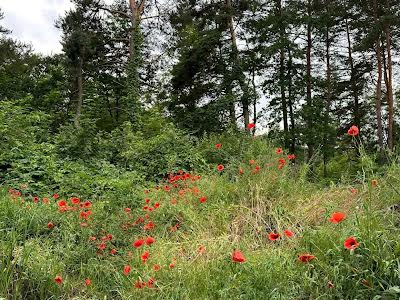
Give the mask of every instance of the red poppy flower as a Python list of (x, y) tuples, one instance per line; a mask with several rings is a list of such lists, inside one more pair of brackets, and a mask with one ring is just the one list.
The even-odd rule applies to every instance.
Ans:
[(49, 203), (49, 199), (47, 198), (43, 198), (42, 201), (44, 204), (48, 204)]
[(90, 241), (95, 241), (96, 239), (96, 237), (94, 236), (92, 236), (90, 237), (89, 238)]
[(142, 282), (141, 282), (137, 280), (136, 280), (134, 285), (135, 285), (136, 288), (140, 289), (144, 286), (142, 286)]
[(346, 217), (344, 213), (339, 212), (335, 212), (335, 214), (334, 212), (329, 220), (330, 222), (338, 224), (336, 223), (338, 223), (342, 222)]
[(33, 197), (32, 200), (33, 198), (33, 202), (38, 203), (39, 201), (39, 197)]
[(152, 288), (154, 283), (155, 283), (155, 280), (153, 278), (149, 278), (148, 282), (147, 283), (148, 288)]
[(131, 208), (126, 208), (123, 210), (127, 213), (131, 212)]
[(288, 160), (294, 160), (296, 157), (296, 155), (294, 154), (288, 154), (287, 157)]
[(217, 168), (218, 171), (223, 171), (224, 170), (224, 166), (222, 165), (218, 165)]
[(141, 247), (145, 242), (144, 239), (140, 239), (136, 240), (133, 244), (134, 247), (137, 248)]
[(145, 263), (146, 263), (146, 262), (149, 258), (150, 257), (150, 253), (147, 251), (145, 251), (141, 256), (142, 262)]
[(252, 159), (253, 160), (249, 160), (249, 163), (252, 165), (256, 163), (256, 161)]
[(221, 143), (218, 143), (214, 146), (218, 149), (220, 149), (222, 145)]
[(277, 148), (276, 150), (276, 154), (282, 154), (283, 152), (282, 148)]
[(242, 168), (239, 168), (239, 173), (241, 176), (244, 172)]
[(66, 201), (62, 200), (58, 202), (58, 206), (61, 207), (65, 207), (67, 205)]
[(99, 243), (98, 249), (100, 250), (104, 250), (106, 248), (106, 244), (105, 243), (101, 243), (100, 245)]
[(355, 250), (359, 245), (359, 244), (354, 237), (351, 237), (347, 238), (344, 242), (344, 247), (349, 250)]
[(170, 191), (170, 187), (167, 185), (165, 186), (164, 187), (164, 191), (170, 192), (168, 191)]
[(249, 123), (247, 127), (249, 129), (253, 129), (255, 126), (255, 124), (253, 123)]
[(281, 236), (281, 234), (269, 233), (269, 240), (274, 241), (278, 240)]
[(128, 276), (129, 272), (130, 274), (131, 268), (129, 265), (125, 265), (123, 270), (123, 274), (126, 276)]
[(160, 270), (160, 266), (155, 264), (153, 267), (154, 272), (155, 271), (159, 271)]
[(144, 242), (148, 245), (150, 245), (154, 243), (155, 241), (155, 239), (149, 236), (145, 239), (147, 240)]
[(203, 254), (206, 250), (205, 246), (204, 245), (200, 245), (202, 246), (199, 246), (198, 250), (199, 254)]
[(172, 269), (176, 266), (175, 265), (174, 263), (170, 263), (169, 266), (170, 269)]
[(327, 287), (331, 289), (332, 288), (334, 288), (334, 284), (330, 281), (328, 281), (327, 286)]
[(204, 196), (199, 199), (199, 200), (201, 203), (205, 203), (207, 200), (208, 199)]
[(284, 230), (284, 233), (286, 237), (290, 238), (294, 236), (294, 233), (292, 231), (288, 230)]
[(375, 179), (371, 181), (372, 186), (375, 187), (378, 185), (378, 181)]
[(58, 276), (55, 276), (54, 280), (57, 284), (61, 284), (63, 280), (61, 276), (60, 275), (56, 275)]
[(49, 222), (47, 225), (48, 228), (51, 229), (55, 226), (54, 225), (52, 222)]
[(236, 262), (241, 263), (245, 262), (246, 260), (243, 254), (240, 250), (234, 250), (232, 254), (232, 261)]
[(154, 229), (154, 223), (152, 222), (148, 222), (148, 223), (144, 225), (144, 230), (149, 230)]
[(114, 248), (110, 250), (110, 253), (113, 255), (115, 255), (117, 252), (118, 251)]
[(59, 195), (58, 194), (54, 194), (52, 197), (54, 198), (52, 199), (56, 199), (55, 200), (59, 198)]
[(158, 202), (157, 201), (154, 205), (154, 209), (156, 209), (160, 207), (160, 203)]
[(150, 199), (148, 198), (146, 198), (145, 201), (148, 205), (150, 203)]
[(298, 259), (302, 262), (304, 263), (309, 262), (317, 257), (313, 256), (315, 255), (307, 254), (301, 254), (303, 255), (299, 255)]
[(73, 204), (76, 205), (80, 203), (80, 199), (76, 197), (73, 197), (70, 199)]
[(353, 127), (352, 125), (348, 131), (348, 135), (353, 136), (353, 137), (358, 135), (359, 134), (359, 130), (357, 126), (353, 125)]
[(357, 194), (358, 193), (358, 189), (354, 188), (351, 188), (350, 191), (352, 194)]
[(91, 202), (89, 201), (85, 201), (84, 204), (85, 208), (87, 208), (91, 207)]
[(86, 278), (85, 281), (85, 285), (88, 286), (91, 284), (91, 280), (88, 278)]

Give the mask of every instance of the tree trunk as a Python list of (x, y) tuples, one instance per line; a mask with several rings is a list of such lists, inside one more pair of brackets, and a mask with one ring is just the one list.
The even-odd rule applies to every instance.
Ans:
[(285, 86), (285, 65), (284, 67), (285, 59), (285, 49), (283, 44), (285, 33), (285, 29), (283, 26), (282, 4), (282, 0), (277, 0), (276, 2), (277, 8), (277, 12), (279, 17), (280, 37), (280, 45), (279, 58), (280, 62), (279, 75), (279, 81), (281, 96), (282, 113), (283, 117), (284, 135), (284, 144), (285, 148), (289, 148), (288, 133), (289, 129), (288, 128), (288, 117), (287, 106)]
[[(312, 91), (311, 64), (311, 60), (312, 38), (312, 27), (310, 19), (307, 24), (307, 37), (306, 60), (306, 82), (307, 87), (306, 94), (306, 99), (308, 110), (307, 121), (308, 139), (307, 143), (308, 145), (308, 161), (313, 157), (314, 151), (313, 138), (311, 134), (313, 129), (313, 121), (310, 113), (312, 109)], [(308, 17), (311, 18), (311, 0), (308, 0)]]
[[(324, 149), (323, 154), (324, 168), (324, 176), (327, 177), (327, 169), (326, 167), (328, 159), (328, 153), (329, 143), (328, 139), (329, 125), (329, 116), (331, 107), (332, 97), (332, 89), (331, 74), (330, 51), (330, 40), (329, 31), (330, 29), (328, 25), (326, 28), (326, 42), (325, 40), (326, 48), (326, 69), (327, 67), (326, 80), (327, 87), (326, 94), (326, 103), (324, 121), (324, 128), (325, 126), (324, 135), (324, 146), (323, 144)], [(326, 1), (326, 5), (329, 5), (329, 1)]]
[(82, 56), (80, 56), (77, 71), (77, 86), (78, 90), (77, 97), (77, 105), (76, 112), (74, 120), (74, 124), (76, 128), (80, 128), (80, 121), (81, 113), (83, 102), (83, 61)]
[[(378, 76), (376, 90), (376, 108), (377, 128), (378, 144), (382, 152), (383, 146), (383, 142), (382, 119), (381, 102), (382, 94), (382, 63), (381, 38), (380, 33), (376, 41), (376, 50), (377, 66), (377, 70)], [(379, 20), (378, 13), (377, 0), (374, 0), (374, 18), (377, 25)]]
[[(389, 150), (393, 150), (394, 144), (394, 110), (393, 87), (392, 81), (393, 77), (392, 62), (391, 43), (392, 45), (391, 38), (391, 30), (390, 25), (386, 25), (385, 28), (386, 47), (387, 57), (387, 63), (388, 79), (386, 84), (387, 88), (388, 98), (387, 96), (388, 102), (388, 146)], [(387, 9), (390, 10), (390, 5), (389, 0), (386, 0)]]
[(360, 115), (359, 98), (357, 88), (356, 77), (355, 79), (356, 74), (355, 73), (354, 62), (352, 54), (352, 48), (348, 20), (347, 17), (345, 21), (346, 23), (346, 31), (348, 47), (348, 58), (350, 66), (350, 79), (351, 87), (354, 99), (354, 107), (353, 111), (354, 117), (354, 124), (358, 127), (360, 127)]
[(250, 103), (249, 94), (249, 88), (246, 82), (245, 74), (243, 73), (239, 56), (237, 44), (237, 40), (236, 33), (234, 28), (232, 12), (232, 4), (231, 0), (225, 0), (225, 4), (228, 14), (229, 12), (228, 22), (228, 26), (230, 34), (233, 57), (234, 62), (238, 73), (238, 78), (239, 84), (243, 93), (241, 100), (242, 107), (244, 119), (244, 124), (246, 131), (250, 133), (250, 128), (248, 128), (250, 121), (250, 112), (249, 107)]
[(288, 72), (288, 104), (289, 108), (290, 124), (291, 128), (290, 129), (291, 144), (290, 145), (290, 153), (294, 154), (295, 152), (295, 121), (293, 109), (293, 101), (292, 80), (292, 56), (290, 46), (287, 48), (289, 58), (288, 61), (288, 68), (287, 66)]

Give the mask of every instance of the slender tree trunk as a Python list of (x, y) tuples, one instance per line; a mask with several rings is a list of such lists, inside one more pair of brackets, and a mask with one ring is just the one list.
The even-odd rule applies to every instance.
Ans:
[[(311, 159), (314, 153), (314, 146), (312, 134), (313, 126), (313, 119), (310, 113), (312, 109), (312, 91), (311, 62), (312, 37), (312, 27), (310, 19), (307, 24), (307, 37), (306, 60), (306, 99), (308, 110), (307, 121), (308, 139), (307, 144), (308, 142), (308, 161)], [(311, 0), (308, 0), (308, 15), (311, 19)]]
[(288, 57), (289, 55), (288, 62), (288, 92), (288, 104), (289, 108), (290, 124), (290, 138), (291, 136), (290, 152), (294, 154), (295, 152), (295, 121), (293, 109), (293, 101), (292, 80), (292, 64), (293, 64), (292, 60), (292, 56), (290, 46), (289, 46), (287, 52), (288, 50)]
[(283, 42), (284, 42), (285, 30), (283, 23), (282, 6), (282, 0), (277, 0), (276, 2), (277, 8), (277, 12), (279, 17), (280, 35), (280, 45), (279, 58), (280, 62), (279, 75), (279, 81), (281, 96), (281, 101), (283, 118), (284, 134), (284, 142), (285, 148), (289, 148), (288, 133), (289, 129), (288, 122), (288, 117), (287, 106), (285, 86), (285, 50)]
[(138, 25), (140, 27), (141, 17), (144, 10), (145, 0), (141, 0), (138, 4), (135, 0), (129, 0), (129, 5), (131, 13), (130, 15), (131, 23), (132, 28), (131, 29), (130, 43), (129, 46), (130, 52), (130, 56), (131, 58), (135, 56), (135, 44)]
[(350, 31), (347, 17), (345, 21), (346, 23), (346, 31), (348, 47), (348, 58), (350, 66), (350, 79), (351, 87), (354, 99), (354, 107), (353, 111), (354, 117), (354, 125), (358, 126), (359, 128), (360, 124), (360, 116), (359, 97), (357, 87), (355, 70), (353, 57), (352, 54), (352, 47), (351, 42)]
[(242, 108), (243, 112), (245, 129), (250, 133), (248, 126), (250, 122), (250, 112), (249, 107), (250, 103), (249, 94), (249, 88), (246, 82), (245, 74), (243, 73), (239, 56), (237, 44), (237, 39), (233, 21), (232, 8), (232, 4), (231, 0), (225, 0), (225, 4), (228, 14), (229, 12), (228, 22), (228, 26), (230, 34), (231, 39), (231, 43), (233, 55), (233, 60), (234, 60), (237, 72), (239, 84), (243, 93), (241, 100)]
[[(394, 144), (394, 108), (393, 89), (392, 78), (393, 80), (392, 59), (391, 46), (392, 42), (390, 25), (386, 25), (385, 28), (386, 47), (387, 57), (387, 63), (388, 79), (386, 84), (387, 88), (388, 98), (387, 96), (388, 102), (388, 146), (389, 150), (393, 150)], [(389, 0), (386, 0), (387, 9), (390, 10), (390, 4)]]
[[(381, 100), (382, 96), (382, 61), (381, 38), (380, 33), (376, 41), (376, 51), (377, 67), (377, 71), (378, 79), (377, 77), (376, 96), (376, 108), (377, 128), (378, 144), (382, 152), (383, 146), (383, 141), (382, 118)], [(377, 0), (374, 0), (374, 18), (377, 25), (379, 21), (378, 12)]]
[(80, 128), (80, 121), (81, 113), (83, 102), (83, 61), (82, 56), (80, 56), (77, 71), (77, 86), (78, 90), (77, 97), (77, 105), (76, 112), (74, 120), (74, 124), (76, 128)]
[[(327, 177), (327, 167), (328, 155), (329, 143), (328, 139), (329, 125), (329, 118), (331, 106), (332, 98), (332, 89), (331, 74), (330, 51), (330, 37), (329, 32), (330, 28), (328, 25), (326, 28), (326, 54), (325, 52), (326, 58), (326, 69), (327, 67), (326, 80), (327, 87), (326, 94), (326, 103), (324, 121), (324, 128), (325, 126), (324, 135), (324, 146), (323, 144), (324, 149), (323, 153), (324, 167), (324, 176)], [(329, 5), (329, 1), (326, 1), (326, 5)]]
[[(254, 98), (253, 99), (253, 108), (254, 124), (258, 123), (257, 122), (257, 95), (256, 90), (255, 73), (255, 67), (253, 64), (252, 73), (252, 85)], [(253, 130), (253, 136), (254, 136), (256, 131), (256, 127), (254, 127)]]

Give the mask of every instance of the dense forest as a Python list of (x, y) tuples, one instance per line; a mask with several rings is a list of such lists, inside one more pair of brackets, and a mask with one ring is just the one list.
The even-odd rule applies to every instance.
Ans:
[(400, 167), (399, 162), (400, 120), (396, 100), (400, 95), (399, 75), (400, 47), (400, 0), (70, 0), (75, 5), (53, 22), (61, 33), (62, 53), (49, 55), (39, 54), (33, 47), (14, 38), (10, 29), (3, 25), (4, 13), (0, 13), (0, 299), (269, 299), (285, 300), (338, 299), (399, 299), (400, 295)]

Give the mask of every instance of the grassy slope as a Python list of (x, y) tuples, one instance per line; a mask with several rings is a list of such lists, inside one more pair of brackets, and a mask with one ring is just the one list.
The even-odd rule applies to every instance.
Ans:
[[(196, 182), (186, 181), (187, 188), (198, 187), (200, 194), (186, 191), (184, 196), (178, 195), (178, 188), (169, 192), (153, 190), (142, 198), (150, 197), (153, 204), (159, 200), (161, 207), (149, 214), (155, 225), (154, 231), (144, 232), (142, 225), (124, 229), (120, 226), (145, 215), (141, 208), (132, 209), (131, 216), (111, 201), (93, 201), (93, 214), (87, 227), (81, 227), (77, 212), (58, 213), (57, 204), (34, 204), (29, 198), (22, 204), (20, 199), (12, 200), (4, 190), (0, 195), (0, 250), (2, 271), (0, 275), (0, 295), (14, 299), (105, 299), (175, 299), (398, 299), (400, 295), (400, 259), (399, 228), (400, 212), (387, 207), (399, 203), (399, 197), (388, 182), (394, 183), (392, 177), (400, 172), (393, 168), (386, 178), (379, 179), (377, 187), (371, 187), (370, 178), (353, 185), (358, 189), (358, 194), (350, 193), (350, 186), (335, 186), (323, 189), (304, 180), (300, 174), (305, 173), (287, 165), (280, 171), (272, 154), (257, 160), (262, 168), (258, 174), (252, 174), (254, 166), (243, 162), (244, 175), (238, 176), (238, 165), (227, 165), (222, 175), (213, 169)], [(90, 242), (88, 237), (95, 236), (99, 239), (110, 232), (113, 236), (102, 256), (97, 255), (98, 241)], [(131, 247), (134, 240), (148, 234), (156, 238), (156, 244), (138, 249)], [(272, 242), (268, 238), (268, 232), (275, 231), (282, 233), (286, 228), (295, 232), (295, 237)], [(353, 253), (343, 248), (343, 242), (348, 236), (355, 236), (361, 245)], [(332, 224), (327, 220), (334, 211), (346, 212), (347, 218), (341, 224)], [(231, 258), (232, 249), (240, 249), (248, 260), (242, 264), (232, 263)], [(133, 287), (137, 279), (147, 281), (150, 276), (157, 281), (153, 289)], [(300, 253), (311, 253), (317, 258), (308, 264), (300, 263), (297, 258)], [(139, 259), (145, 248), (150, 250), (150, 258), (145, 265)], [(127, 263), (133, 268), (129, 276), (124, 276), (122, 270)], [(61, 286), (54, 284), (54, 278), (58, 273), (64, 280)], [(49, 220), (56, 225), (51, 231), (46, 227)], [(119, 252), (113, 256), (107, 252), (115, 247)], [(85, 277), (93, 282), (88, 288), (84, 284)], [(206, 204), (197, 200), (204, 194), (207, 198)], [(197, 250), (203, 244), (207, 250), (202, 254)], [(153, 264), (160, 265), (161, 271), (153, 271)], [(175, 232), (169, 229), (179, 223), (180, 227)], [(172, 198), (177, 198), (177, 205), (169, 203)], [(334, 288), (327, 288), (327, 282), (333, 282)], [(176, 266), (172, 269), (168, 268), (171, 261)]]

